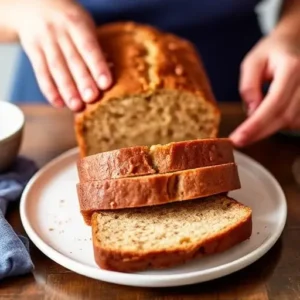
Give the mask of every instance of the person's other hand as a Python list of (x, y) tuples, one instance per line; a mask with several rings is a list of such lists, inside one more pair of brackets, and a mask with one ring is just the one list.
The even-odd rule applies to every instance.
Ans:
[[(245, 58), (241, 66), (240, 91), (242, 97), (248, 108), (248, 117), (230, 136), (234, 144), (239, 147), (245, 146), (267, 137), (279, 130), (284, 129), (300, 129), (300, 40), (292, 36), (279, 34), (274, 33), (260, 41), (249, 53)], [(264, 99), (262, 93), (262, 84), (266, 81), (271, 81), (270, 87)]]
[(96, 36), (96, 29), (92, 19), (86, 11), (74, 1), (66, 0), (27, 0), (29, 1), (18, 1), (18, 18), (15, 29), (22, 45), (31, 62), (40, 88), (45, 97), (53, 106), (60, 107), (66, 105), (74, 112), (78, 112), (84, 107), (84, 103), (90, 103), (97, 99), (102, 90), (108, 89), (112, 82), (111, 74), (102, 52)]

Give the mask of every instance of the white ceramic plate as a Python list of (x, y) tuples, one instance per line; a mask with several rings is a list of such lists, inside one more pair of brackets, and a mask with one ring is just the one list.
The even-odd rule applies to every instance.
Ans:
[(101, 270), (94, 261), (91, 237), (91, 228), (85, 225), (79, 211), (75, 185), (78, 181), (76, 166), (76, 160), (78, 156), (78, 149), (72, 149), (55, 159), (43, 168), (31, 179), (22, 196), (20, 209), (22, 222), (28, 235), (35, 245), (46, 255), (59, 264), (77, 273), (96, 279), (113, 283), (133, 286), (154, 287), (179, 286), (207, 281), (232, 273), (245, 267), (263, 256), (274, 244), (280, 236), (285, 225), (287, 212), (286, 200), (283, 192), (279, 185), (272, 175), (256, 162), (250, 158), (238, 152), (234, 153), (237, 161), (242, 187), (239, 191), (230, 192), (230, 196), (251, 207), (253, 211), (253, 233), (250, 239), (221, 254), (213, 255), (209, 257), (196, 259), (184, 265), (165, 270), (151, 271), (130, 274)]

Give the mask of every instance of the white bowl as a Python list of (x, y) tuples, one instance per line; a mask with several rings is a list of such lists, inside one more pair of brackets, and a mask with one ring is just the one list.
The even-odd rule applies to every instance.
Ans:
[(20, 147), (22, 140), (24, 124), (25, 124), (25, 118), (23, 113), (17, 106), (13, 104), (8, 102), (0, 101), (0, 172), (5, 170), (10, 167), (15, 160), (19, 152)]

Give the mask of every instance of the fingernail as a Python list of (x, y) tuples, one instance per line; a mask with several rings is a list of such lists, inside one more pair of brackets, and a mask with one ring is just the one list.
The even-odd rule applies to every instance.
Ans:
[(84, 101), (89, 102), (93, 100), (95, 94), (93, 90), (90, 88), (88, 88), (84, 90), (83, 95)]
[(72, 98), (70, 101), (70, 108), (74, 110), (79, 110), (81, 108), (82, 104), (80, 99), (78, 98)]
[(98, 80), (98, 84), (101, 89), (107, 89), (109, 87), (110, 81), (107, 75), (102, 74), (102, 76), (101, 74)]

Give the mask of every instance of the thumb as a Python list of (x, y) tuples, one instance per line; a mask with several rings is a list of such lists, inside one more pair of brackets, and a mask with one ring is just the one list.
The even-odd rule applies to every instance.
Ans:
[(247, 107), (248, 115), (251, 115), (256, 109), (259, 105), (263, 98), (262, 91), (262, 85), (264, 77), (264, 74), (266, 66), (266, 60), (259, 53), (253, 52), (249, 56), (245, 58), (241, 65), (241, 71), (240, 76), (239, 89), (241, 96)]

